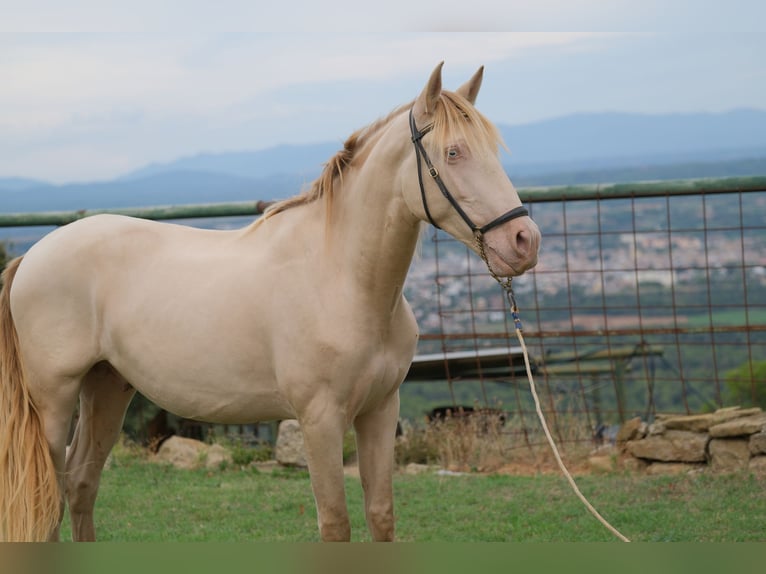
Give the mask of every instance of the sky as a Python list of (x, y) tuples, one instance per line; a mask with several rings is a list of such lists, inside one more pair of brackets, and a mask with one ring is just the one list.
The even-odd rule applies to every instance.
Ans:
[(705, 0), (552, 0), (520, 1), (472, 0), (468, 3), (390, 0), (379, 5), (347, 0), (281, 2), (174, 0), (135, 0), (118, 4), (100, 1), (0, 0), (0, 177), (23, 177), (58, 183), (104, 180), (121, 176), (146, 165), (204, 153), (256, 150), (277, 145), (337, 141), (418, 95), (435, 65), (444, 60), (444, 87), (457, 88), (482, 64), (486, 75), (476, 106), (495, 123), (518, 125), (579, 113), (612, 111), (642, 113), (717, 113), (739, 108), (766, 108), (766, 35), (760, 31), (766, 12), (763, 0), (712, 2)]

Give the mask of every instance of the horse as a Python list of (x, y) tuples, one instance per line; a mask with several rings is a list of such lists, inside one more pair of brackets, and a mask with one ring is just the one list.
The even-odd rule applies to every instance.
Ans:
[[(423, 227), (431, 222), (481, 255), (492, 273), (505, 278), (519, 275), (536, 265), (541, 236), (499, 161), (499, 146), (504, 145), (496, 127), (474, 105), (483, 77), (483, 67), (455, 91), (442, 90), (442, 62), (434, 69), (417, 98), (352, 134), (312, 183), (294, 197), (273, 204), (263, 216), (239, 230), (208, 230), (106, 214), (91, 216), (52, 231), (6, 267), (0, 300), (0, 537), (5, 540), (59, 540), (61, 519), (68, 504), (74, 541), (95, 540), (94, 509), (103, 465), (121, 430), (125, 412), (136, 390), (164, 409), (183, 417), (206, 422), (235, 424), (295, 418), (302, 428), (321, 541), (349, 541), (350, 528), (345, 496), (342, 454), (343, 435), (354, 426), (367, 525), (374, 541), (394, 540), (393, 457), (399, 406), (399, 390), (416, 350), (419, 329), (402, 289)], [(79, 400), (79, 416), (68, 453), (66, 441)]]

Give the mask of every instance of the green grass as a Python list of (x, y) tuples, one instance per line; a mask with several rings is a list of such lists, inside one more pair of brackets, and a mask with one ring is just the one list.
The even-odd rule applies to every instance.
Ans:
[[(766, 310), (750, 308), (746, 314), (745, 310), (736, 309), (734, 310), (714, 310), (713, 317), (713, 324), (720, 326), (742, 326), (749, 323), (751, 325), (761, 325), (766, 324)], [(688, 315), (687, 323), (688, 327), (708, 327), (711, 322), (709, 314)]]
[[(264, 474), (251, 470), (185, 471), (137, 460), (120, 462), (104, 473), (96, 509), (97, 538), (102, 541), (220, 541), (306, 542), (317, 541), (316, 513), (307, 471), (281, 470)], [(616, 539), (584, 509), (561, 475), (518, 476), (484, 475), (448, 476), (428, 475), (396, 475), (395, 482), (397, 537), (400, 541), (478, 542), (483, 541), (538, 542), (556, 541), (593, 542)], [(622, 474), (579, 476), (576, 481), (587, 498), (617, 528), (634, 541), (686, 541), (709, 542), (766, 541), (766, 482), (747, 474), (656, 477)], [(363, 516), (360, 480), (347, 477), (346, 484), (354, 541), (369, 541)], [(67, 517), (61, 536), (65, 540), (71, 537)]]

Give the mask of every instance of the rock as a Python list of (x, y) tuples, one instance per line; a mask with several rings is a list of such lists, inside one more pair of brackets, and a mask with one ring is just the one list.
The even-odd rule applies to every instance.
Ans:
[(703, 432), (707, 431), (715, 419), (713, 413), (682, 416), (675, 416), (666, 418), (662, 421), (666, 429), (683, 430), (694, 432)]
[(696, 433), (688, 431), (668, 430), (664, 434), (649, 436), (640, 440), (633, 440), (626, 443), (627, 451), (635, 457), (658, 461), (673, 462), (704, 462), (706, 458), (705, 450), (709, 437), (703, 433)]
[(755, 456), (750, 459), (748, 465), (748, 470), (759, 478), (763, 478), (766, 479), (766, 456)]
[(620, 449), (617, 445), (601, 445), (588, 455), (587, 463), (591, 470), (595, 472), (606, 473), (616, 471), (618, 464), (618, 460), (620, 457)]
[(620, 458), (619, 464), (620, 468), (626, 471), (630, 472), (639, 473), (645, 471), (650, 463), (643, 459), (637, 458), (629, 455), (625, 455)]
[(169, 463), (179, 469), (193, 469), (203, 467), (210, 469), (217, 469), (224, 463), (231, 463), (231, 455), (226, 448), (218, 444), (210, 445), (197, 440), (173, 435), (163, 442), (154, 458), (155, 461)]
[(709, 448), (711, 463), (713, 470), (726, 472), (740, 470), (747, 468), (749, 463), (750, 455), (748, 440), (742, 439), (729, 439), (713, 438), (709, 444)]
[(741, 409), (739, 406), (720, 408), (712, 413), (688, 415), (665, 414), (661, 413), (656, 414), (656, 421), (652, 429), (652, 434), (662, 434), (665, 429), (670, 430), (685, 430), (693, 432), (705, 432), (711, 427), (731, 420), (761, 414), (763, 410), (756, 408)]
[(713, 413), (713, 425), (715, 425), (738, 418), (756, 415), (762, 413), (762, 409), (756, 407), (744, 409), (738, 406), (728, 407), (719, 409)]
[(700, 463), (657, 462), (654, 462), (648, 465), (645, 472), (649, 475), (674, 475), (687, 474), (704, 470), (706, 464)]
[(588, 464), (591, 470), (598, 473), (608, 473), (616, 471), (616, 460), (615, 456), (607, 455), (593, 455), (588, 458)]
[(205, 458), (205, 466), (209, 469), (216, 469), (221, 468), (221, 466), (225, 464), (227, 465), (232, 463), (232, 456), (230, 452), (220, 444), (213, 444), (208, 447)]
[(275, 449), (275, 459), (281, 464), (287, 466), (292, 466), (307, 467), (303, 435), (297, 420), (284, 420), (279, 424), (278, 433)]
[(208, 447), (205, 443), (192, 439), (176, 436), (172, 436), (163, 442), (155, 457), (155, 460), (169, 463), (178, 468), (185, 469), (190, 469), (199, 468), (205, 460)]
[(751, 435), (749, 439), (749, 447), (751, 455), (766, 454), (766, 429), (759, 432)]
[(431, 465), (416, 463), (410, 463), (405, 466), (404, 473), (408, 475), (415, 475), (424, 473), (430, 471), (433, 467), (429, 466)]
[(743, 417), (736, 418), (710, 427), (709, 432), (711, 437), (715, 438), (739, 436), (749, 435), (760, 432), (766, 428), (766, 413), (761, 412), (758, 408), (759, 413)]
[(625, 422), (618, 431), (616, 437), (616, 442), (618, 445), (622, 445), (628, 441), (643, 438), (647, 431), (645, 423), (641, 421), (640, 417), (636, 417)]

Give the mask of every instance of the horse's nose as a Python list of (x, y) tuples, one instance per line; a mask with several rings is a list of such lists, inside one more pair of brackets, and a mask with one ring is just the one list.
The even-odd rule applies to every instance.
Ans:
[(513, 238), (516, 252), (518, 257), (526, 262), (527, 268), (533, 267), (537, 262), (537, 258), (540, 242), (540, 233), (535, 223), (530, 218), (526, 224), (517, 229)]
[(522, 229), (517, 232), (515, 239), (516, 247), (517, 252), (522, 256), (526, 257), (531, 249), (531, 240), (530, 233), (528, 229)]

